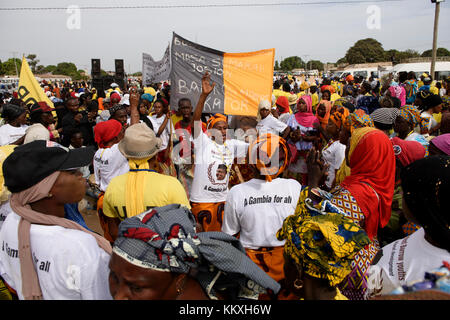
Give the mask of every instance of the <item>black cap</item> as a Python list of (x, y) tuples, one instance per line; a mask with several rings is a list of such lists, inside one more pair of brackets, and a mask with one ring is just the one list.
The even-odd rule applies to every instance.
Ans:
[(3, 162), (3, 173), (6, 187), (13, 193), (21, 192), (35, 185), (56, 171), (68, 170), (83, 167), (91, 163), (95, 153), (95, 147), (89, 147), (74, 149), (67, 149), (55, 143), (42, 140), (37, 140), (17, 147)]

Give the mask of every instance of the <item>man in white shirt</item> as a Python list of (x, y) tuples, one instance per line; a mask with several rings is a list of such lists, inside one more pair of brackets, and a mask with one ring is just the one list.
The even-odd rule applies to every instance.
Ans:
[(284, 278), (283, 265), (283, 251), (284, 241), (277, 240), (276, 233), (282, 226), (284, 219), (294, 213), (301, 190), (301, 184), (293, 179), (277, 178), (284, 170), (287, 164), (288, 149), (283, 139), (271, 134), (264, 134), (249, 146), (249, 161), (255, 175), (254, 179), (234, 186), (227, 195), (222, 232), (232, 235), (238, 235), (250, 258), (277, 282)]

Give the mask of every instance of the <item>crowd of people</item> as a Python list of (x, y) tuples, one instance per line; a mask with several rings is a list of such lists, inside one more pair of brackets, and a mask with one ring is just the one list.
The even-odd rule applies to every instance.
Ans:
[[(440, 299), (450, 298), (449, 208), (450, 180), (450, 78), (436, 82), (426, 73), (417, 80), (414, 72), (366, 79), (352, 77), (310, 79), (288, 75), (274, 77), (272, 100), (260, 100), (255, 117), (204, 113), (204, 104), (215, 85), (207, 72), (203, 75), (198, 100), (182, 99), (171, 105), (169, 81), (146, 86), (136, 80), (121, 87), (114, 82), (106, 92), (99, 92), (88, 83), (40, 83), (54, 107), (43, 101), (27, 105), (15, 93), (1, 95), (0, 158), (2, 165), (0, 180), (0, 299), (58, 299), (107, 300), (111, 299), (280, 300), (358, 300), (411, 297), (418, 292)], [(90, 229), (79, 210), (79, 203), (87, 194), (96, 199), (95, 207), (101, 234)]]

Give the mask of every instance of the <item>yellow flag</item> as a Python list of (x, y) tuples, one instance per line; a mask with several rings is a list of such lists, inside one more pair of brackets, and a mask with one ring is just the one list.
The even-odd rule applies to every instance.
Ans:
[(23, 57), (20, 75), (18, 93), (18, 98), (25, 102), (26, 105), (41, 102), (46, 102), (49, 106), (53, 108), (54, 106), (51, 100), (47, 96), (44, 91), (40, 86), (33, 74), (25, 57)]

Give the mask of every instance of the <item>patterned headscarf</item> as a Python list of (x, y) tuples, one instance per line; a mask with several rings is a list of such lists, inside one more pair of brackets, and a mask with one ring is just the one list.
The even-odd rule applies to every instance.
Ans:
[(339, 129), (341, 129), (344, 124), (344, 123), (350, 114), (349, 110), (347, 108), (343, 107), (338, 107), (336, 111), (330, 116), (329, 120), (333, 121), (338, 128)]
[(374, 127), (374, 124), (372, 118), (362, 110), (361, 109), (357, 109), (349, 115), (346, 119), (344, 123), (344, 126), (352, 132), (354, 130), (359, 128), (368, 127)]
[(239, 240), (234, 237), (221, 232), (203, 232), (197, 233), (195, 227), (195, 217), (186, 207), (175, 204), (153, 209), (124, 220), (119, 226), (118, 236), (114, 244), (113, 252), (129, 262), (140, 267), (161, 271), (177, 273), (188, 273), (192, 267), (197, 270), (197, 280), (211, 299), (217, 299), (216, 294), (218, 290), (234, 287), (239, 292), (238, 296), (257, 299), (259, 294), (269, 289), (277, 293), (281, 287), (250, 259), (246, 255), (245, 250)]
[(404, 87), (397, 84), (398, 85), (393, 85), (389, 87), (389, 91), (392, 97), (395, 97), (401, 100), (401, 106), (404, 106), (406, 103), (406, 91)]
[(400, 109), (400, 111), (399, 115), (409, 123), (415, 127), (419, 125), (421, 129), (424, 128), (428, 128), (428, 123), (429, 125), (430, 118), (427, 118), (421, 117), (420, 111), (414, 106), (410, 105), (406, 105)]
[[(288, 164), (288, 148), (285, 140), (277, 135), (268, 133), (260, 136), (249, 146), (249, 160), (251, 164), (255, 164), (258, 169), (265, 177), (268, 182), (277, 177), (283, 172)], [(279, 153), (281, 148), (284, 152), (284, 156), (281, 163), (280, 163), (279, 159), (274, 159)]]
[(328, 280), (330, 286), (335, 286), (342, 282), (352, 270), (352, 263), (356, 254), (365, 246), (371, 242), (364, 231), (350, 219), (346, 217), (340, 209), (335, 206), (328, 200), (324, 200), (317, 205), (313, 206), (307, 196), (308, 188), (301, 193), (295, 214), (285, 218), (282, 228), (277, 233), (277, 239), (286, 240), (284, 249), (286, 254), (298, 264), (302, 266), (305, 273), (313, 277)]
[(215, 113), (217, 114), (213, 115), (208, 119), (207, 124), (207, 128), (209, 129), (213, 128), (215, 124), (221, 121), (223, 121), (227, 123), (227, 117), (224, 115), (219, 113)]

